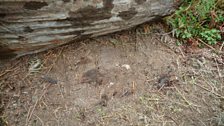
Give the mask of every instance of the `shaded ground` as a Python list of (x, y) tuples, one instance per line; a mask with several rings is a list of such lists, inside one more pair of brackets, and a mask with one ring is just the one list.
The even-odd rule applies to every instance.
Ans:
[(198, 126), (213, 125), (224, 125), (224, 115), (222, 112), (224, 108), (224, 94), (222, 90), (224, 82), (224, 56), (213, 53), (211, 49), (193, 49), (175, 45), (175, 40), (166, 35), (162, 35), (161, 25), (156, 25), (150, 26), (146, 24), (132, 31), (117, 33), (114, 35), (102, 37), (85, 41), (78, 44), (73, 44), (58, 48), (41, 54), (26, 56), (16, 60), (6, 65), (0, 72), (1, 102), (2, 117), (1, 122), (12, 126), (23, 126), (27, 125), (34, 126), (158, 126), (162, 125), (169, 126), (185, 126), (194, 125)]

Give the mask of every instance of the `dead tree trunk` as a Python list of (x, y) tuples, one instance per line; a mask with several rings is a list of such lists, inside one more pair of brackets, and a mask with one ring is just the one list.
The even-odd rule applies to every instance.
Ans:
[(174, 0), (0, 0), (0, 60), (8, 58), (14, 58), (22, 55), (40, 52), (69, 42), (72, 40), (77, 40), (83, 38), (93, 37), (129, 28), (156, 18), (162, 17), (167, 15), (174, 11), (174, 9), (177, 4)]

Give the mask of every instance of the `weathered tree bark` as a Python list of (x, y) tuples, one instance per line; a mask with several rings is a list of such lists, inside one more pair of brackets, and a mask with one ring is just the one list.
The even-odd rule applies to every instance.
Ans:
[(0, 0), (0, 60), (8, 58), (13, 58), (27, 54), (40, 52), (69, 42), (72, 40), (77, 40), (83, 38), (93, 37), (126, 29), (151, 20), (157, 18), (165, 16), (170, 14), (174, 11), (175, 7), (178, 3), (174, 0)]

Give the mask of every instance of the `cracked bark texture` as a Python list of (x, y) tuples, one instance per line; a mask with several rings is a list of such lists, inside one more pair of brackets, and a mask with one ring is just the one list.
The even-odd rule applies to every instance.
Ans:
[(15, 58), (27, 54), (36, 53), (65, 44), (74, 40), (73, 42), (81, 39), (103, 35), (126, 29), (154, 19), (162, 17), (171, 14), (175, 9), (178, 2), (174, 0), (0, 0), (0, 60)]

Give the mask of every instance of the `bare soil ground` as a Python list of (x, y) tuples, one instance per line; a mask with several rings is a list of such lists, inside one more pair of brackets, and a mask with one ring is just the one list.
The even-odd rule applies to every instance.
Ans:
[(0, 74), (1, 118), (0, 125), (19, 126), (161, 126), (205, 126), (216, 125), (224, 126), (224, 94), (223, 90), (224, 82), (224, 55), (215, 53), (213, 49), (209, 48), (200, 49), (183, 46), (176, 46), (176, 40), (163, 32), (161, 23), (152, 25), (146, 24), (135, 29), (84, 41), (79, 43), (75, 43), (42, 53), (23, 57), (13, 61), (0, 70)]

